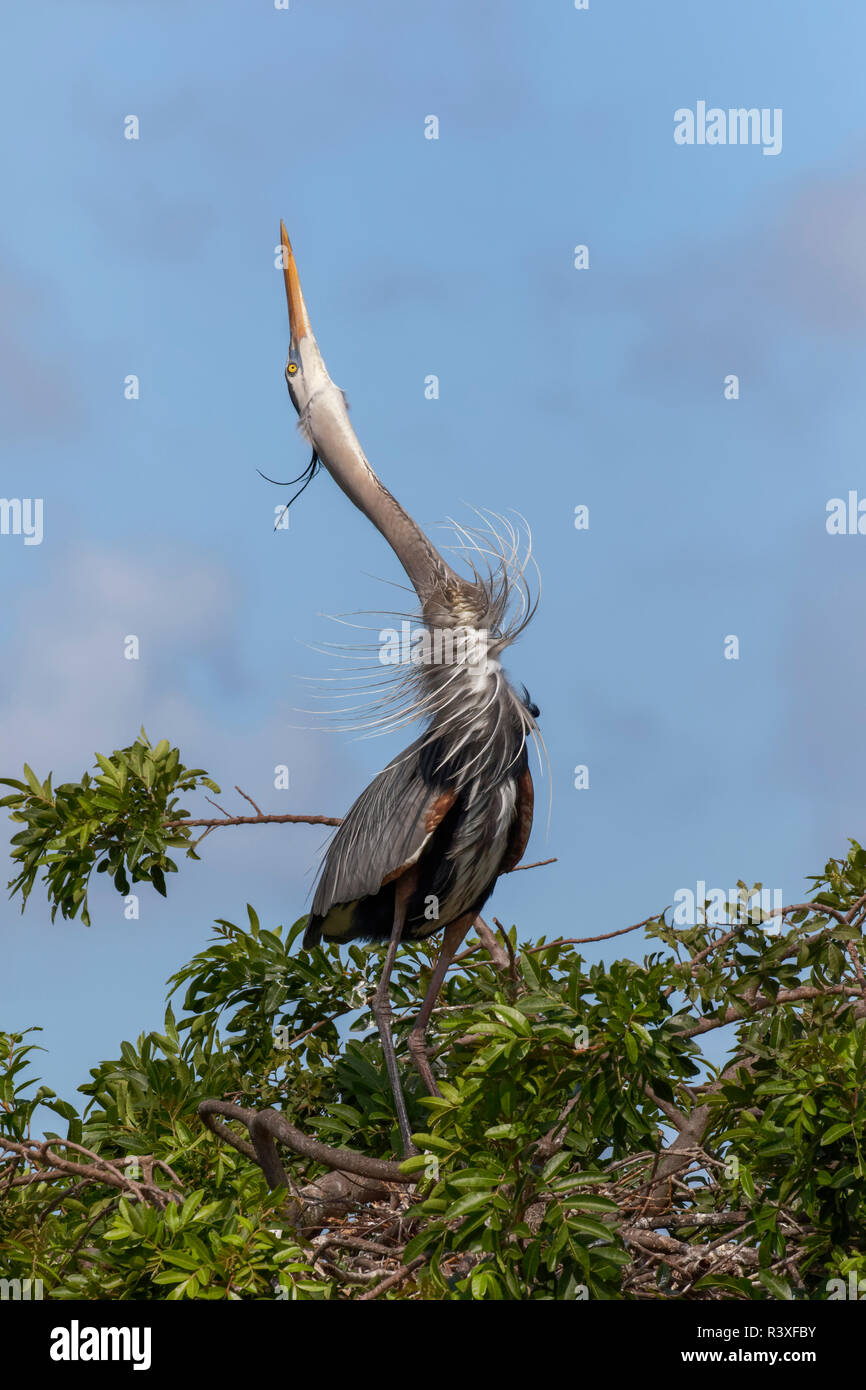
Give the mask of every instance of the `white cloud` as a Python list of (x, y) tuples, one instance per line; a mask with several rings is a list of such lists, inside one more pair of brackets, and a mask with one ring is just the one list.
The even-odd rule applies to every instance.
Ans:
[[(164, 548), (157, 555), (95, 549), (72, 553), (52, 579), (23, 593), (4, 649), (4, 678), (0, 696), (0, 767), (5, 775), (18, 776), (26, 759), (41, 778), (53, 770), (55, 782), (77, 778), (92, 766), (93, 754), (133, 742), (142, 723), (153, 740), (166, 737), (179, 746), (186, 765), (204, 766), (225, 790), (221, 801), (236, 813), (251, 812), (233, 789), (236, 782), (268, 811), (338, 814), (340, 750), (331, 739), (296, 730), (299, 718), (282, 695), (268, 699), (268, 665), (254, 672), (245, 670), (241, 646), (243, 611), (237, 578), (222, 564), (209, 558), (167, 553)], [(202, 856), (222, 873), (251, 869), (303, 882), (319, 848), (321, 831), (290, 831), (278, 846), (270, 829), (220, 831), (209, 837)], [(292, 783), (287, 793), (273, 789), (274, 764), (288, 764)], [(140, 660), (126, 661), (122, 642), (129, 633), (140, 637)], [(200, 801), (194, 815), (212, 814)], [(249, 709), (260, 711), (250, 723)]]

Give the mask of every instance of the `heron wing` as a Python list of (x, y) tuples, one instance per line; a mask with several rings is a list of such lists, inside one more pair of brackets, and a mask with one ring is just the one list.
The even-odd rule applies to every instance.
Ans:
[[(352, 908), (361, 899), (372, 896), (414, 864), (456, 798), (456, 792), (431, 782), (423, 775), (420, 756), (423, 741), (419, 741), (380, 772), (355, 801), (336, 832), (326, 852), (313, 901), (309, 924), (303, 941), (306, 947), (321, 940), (324, 918), (332, 917), (327, 935), (343, 936), (343, 916), (348, 931)], [(335, 910), (342, 905), (347, 909), (344, 915)]]
[(525, 851), (532, 828), (534, 805), (534, 785), (529, 767), (525, 766), (518, 779), (515, 817), (500, 873), (507, 873), (517, 866)]

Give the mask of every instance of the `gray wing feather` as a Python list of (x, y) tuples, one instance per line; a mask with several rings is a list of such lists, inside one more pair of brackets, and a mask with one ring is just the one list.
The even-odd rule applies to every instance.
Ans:
[(421, 775), (419, 764), (420, 740), (391, 762), (365, 789), (353, 804), (328, 847), (312, 904), (312, 916), (324, 917), (335, 904), (350, 903), (378, 892), (384, 880), (419, 852), (430, 833), (425, 828), (426, 813), (438, 793)]

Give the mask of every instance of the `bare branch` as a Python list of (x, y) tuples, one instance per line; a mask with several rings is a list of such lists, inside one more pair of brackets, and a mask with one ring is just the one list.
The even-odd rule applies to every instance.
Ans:
[(400, 1266), (396, 1271), (374, 1288), (361, 1295), (358, 1301), (367, 1301), (377, 1298), (380, 1294), (397, 1285), (410, 1275), (416, 1269), (425, 1262), (426, 1256), (422, 1255), (417, 1257), (408, 1264)]
[[(90, 1149), (66, 1139), (16, 1141), (0, 1135), (0, 1148), (30, 1164), (37, 1171), (12, 1179), (11, 1187), (68, 1176), (80, 1183), (86, 1181), (106, 1185), (135, 1200), (147, 1202), (161, 1211), (170, 1201), (181, 1206), (183, 1198), (179, 1194), (160, 1187), (147, 1175), (143, 1181), (134, 1180), (123, 1171), (121, 1165), (129, 1160), (109, 1161)], [(63, 1157), (55, 1151), (57, 1145), (92, 1160), (88, 1162)]]
[(246, 800), (251, 804), (256, 812), (260, 815), (264, 814), (261, 809), (254, 800), (239, 787), (240, 786), (235, 785), (235, 790)]
[(837, 985), (824, 988), (809, 986), (801, 986), (791, 990), (780, 990), (774, 998), (767, 996), (756, 996), (746, 1008), (729, 1007), (721, 1019), (703, 1017), (689, 1028), (676, 1028), (676, 1036), (687, 1038), (699, 1035), (730, 1024), (748, 1019), (754, 1013), (788, 1004), (824, 997), (834, 997), (860, 994), (860, 989), (852, 985)]
[(544, 944), (525, 950), (524, 954), (531, 954), (545, 951), (558, 946), (578, 944), (587, 944), (610, 939), (644, 928), (652, 922), (658, 921), (662, 914), (655, 914), (629, 927), (598, 935), (582, 938), (558, 938)]
[[(257, 814), (253, 816), (233, 816), (226, 812), (219, 818), (197, 818), (167, 821), (163, 821), (163, 828), (168, 829), (199, 827), (205, 827), (209, 830), (226, 826), (261, 824), (299, 824), (322, 825), (337, 827), (342, 823), (342, 818), (314, 815), (288, 814), (264, 814), (249, 796), (236, 786), (235, 789), (256, 809)], [(557, 862), (557, 858), (553, 858), (519, 865), (505, 872), (510, 873), (547, 865)], [(219, 810), (224, 811), (211, 797), (205, 798)]]
[[(509, 966), (509, 956), (497, 940), (495, 934), (480, 915), (475, 922), (475, 929), (483, 946), (490, 956), (495, 968), (501, 973), (507, 973)], [(478, 947), (475, 947), (455, 958), (455, 962), (463, 959)]]
[(165, 829), (193, 827), (218, 828), (224, 826), (273, 823), (293, 823), (317, 825), (338, 826), (342, 823), (340, 818), (311, 815), (277, 814), (260, 814), (255, 816), (227, 816), (211, 819), (190, 819), (162, 822)]
[[(211, 1131), (260, 1164), (271, 1188), (291, 1186), (276, 1153), (275, 1140), (299, 1156), (316, 1161), (341, 1172), (388, 1182), (411, 1185), (415, 1182), (414, 1176), (404, 1174), (398, 1163), (372, 1158), (348, 1149), (334, 1148), (304, 1134), (271, 1108), (256, 1112), (222, 1100), (206, 1099), (199, 1104), (198, 1113)], [(253, 1141), (252, 1145), (236, 1136), (216, 1119), (217, 1114), (238, 1120), (246, 1126)]]

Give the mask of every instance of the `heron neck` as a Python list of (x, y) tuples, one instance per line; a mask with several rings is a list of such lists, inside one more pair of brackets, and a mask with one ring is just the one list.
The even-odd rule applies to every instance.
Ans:
[(312, 442), (323, 465), (354, 504), (376, 527), (392, 547), (419, 597), (426, 616), (436, 595), (451, 586), (460, 586), (465, 582), (451, 569), (420, 528), (378, 478), (367, 459), (351, 425), (342, 392), (332, 382), (312, 396), (304, 413), (301, 426)]

